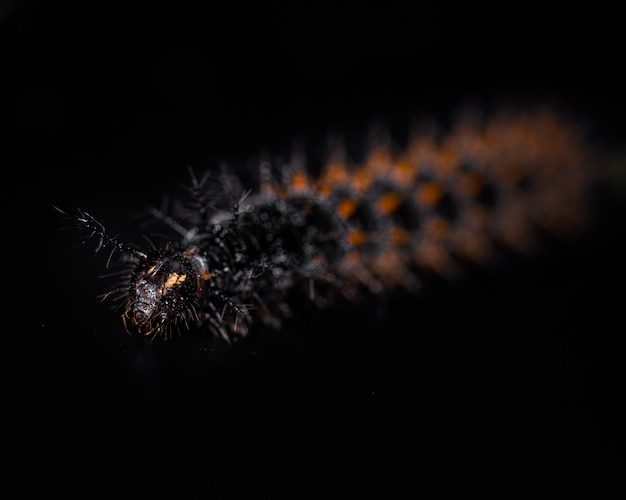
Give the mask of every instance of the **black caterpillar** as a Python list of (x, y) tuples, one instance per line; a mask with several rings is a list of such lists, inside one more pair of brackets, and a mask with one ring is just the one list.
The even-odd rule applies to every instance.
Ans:
[(420, 286), (419, 273), (424, 270), (449, 278), (468, 264), (488, 263), (501, 248), (522, 252), (530, 251), (541, 230), (559, 235), (576, 234), (585, 224), (590, 155), (580, 131), (548, 111), (499, 115), (482, 124), (472, 120), (461, 121), (444, 137), (416, 133), (403, 151), (397, 153), (387, 140), (374, 144), (362, 164), (352, 165), (339, 144), (332, 149), (319, 175), (314, 178), (301, 161), (284, 166), (261, 162), (259, 190), (245, 191), (234, 177), (226, 175), (217, 183), (208, 174), (197, 178), (193, 172), (185, 196), (177, 199), (168, 213), (153, 209), (150, 215), (174, 236), (145, 250), (112, 237), (94, 217), (80, 209), (72, 220), (98, 242), (98, 249), (110, 248), (108, 267), (115, 253), (122, 268), (122, 280), (104, 296), (119, 306), (125, 327), (152, 338), (170, 336), (176, 332), (203, 327), (228, 340), (246, 335), (257, 320), (278, 328), (290, 312), (290, 302), (296, 295), (321, 305), (339, 296), (354, 301), (364, 294), (383, 294), (397, 287), (415, 291)]

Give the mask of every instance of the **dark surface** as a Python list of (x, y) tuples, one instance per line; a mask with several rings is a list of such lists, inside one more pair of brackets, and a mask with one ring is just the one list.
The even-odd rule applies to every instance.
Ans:
[(445, 121), (467, 102), (495, 110), (501, 105), (551, 104), (588, 124), (592, 141), (604, 156), (623, 147), (623, 78), (617, 74), (617, 25), (610, 13), (547, 10), (541, 5), (525, 4), (523, 12), (463, 11), (444, 5), (365, 7), (355, 2), (299, 8), (280, 3), (199, 9), (175, 6), (129, 9), (126, 5), (23, 2), (0, 25), (3, 72), (3, 112), (12, 127), (3, 148), (6, 254), (4, 375), (6, 454), (21, 488), (91, 496), (99, 492), (171, 492), (178, 497), (263, 498), (307, 493), (356, 495), (374, 490), (388, 498), (409, 490), (414, 496), (434, 486), (440, 491), (535, 492), (544, 478), (553, 492), (610, 487), (625, 458), (623, 298), (624, 202), (615, 180), (597, 190), (597, 217), (583, 241), (550, 247), (541, 260), (512, 262), (509, 268), (456, 289), (432, 285), (422, 297), (392, 300), (385, 320), (346, 308), (288, 326), (280, 336), (260, 331), (247, 342), (222, 351), (203, 336), (187, 336), (155, 344), (126, 334), (117, 316), (97, 300), (104, 258), (94, 258), (72, 232), (57, 231), (61, 221), (50, 205), (88, 210), (115, 232), (131, 238), (136, 227), (130, 216), (151, 203), (157, 205), (174, 182), (185, 179), (187, 165), (213, 167), (228, 159), (233, 169), (268, 145), (281, 149), (296, 135), (320, 136), (335, 125), (362, 131), (378, 115), (402, 124), (412, 115)]

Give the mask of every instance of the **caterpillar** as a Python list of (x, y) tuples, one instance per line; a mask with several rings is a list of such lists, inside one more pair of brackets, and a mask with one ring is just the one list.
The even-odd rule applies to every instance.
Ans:
[(353, 302), (366, 295), (378, 296), (398, 288), (414, 292), (420, 289), (423, 272), (451, 278), (468, 266), (485, 265), (501, 251), (531, 252), (543, 232), (560, 236), (579, 233), (587, 222), (587, 189), (591, 176), (591, 155), (581, 130), (553, 113), (541, 110), (521, 113), (502, 113), (486, 120), (460, 119), (447, 133), (439, 136), (424, 131), (413, 134), (401, 151), (386, 137), (378, 136), (361, 162), (353, 162), (341, 141), (331, 141), (326, 159), (316, 175), (301, 154), (294, 154), (289, 161), (275, 165), (268, 158), (260, 161), (257, 185), (252, 190), (232, 173), (224, 172), (218, 180), (209, 173), (198, 175), (191, 169), (183, 195), (174, 198), (168, 210), (149, 209), (150, 216), (164, 234), (143, 248), (112, 236), (94, 216), (80, 209), (70, 217), (88, 239), (96, 239), (96, 250), (109, 249), (106, 267), (119, 266), (119, 282), (102, 296), (119, 308), (126, 329), (154, 339), (204, 327), (227, 341), (246, 336), (257, 322), (277, 328), (293, 313), (291, 304), (300, 299), (320, 307), (339, 298)]

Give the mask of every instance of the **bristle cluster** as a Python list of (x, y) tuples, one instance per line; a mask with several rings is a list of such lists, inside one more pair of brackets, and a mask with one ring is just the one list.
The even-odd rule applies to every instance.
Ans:
[(578, 129), (546, 111), (517, 115), (502, 115), (483, 123), (469, 120), (461, 121), (444, 137), (422, 132), (413, 136), (404, 150), (396, 151), (387, 140), (374, 143), (363, 161), (356, 165), (337, 147), (329, 157), (318, 176), (306, 168), (302, 156), (273, 175), (272, 163), (262, 162), (259, 190), (253, 193), (237, 179), (225, 178), (225, 188), (220, 191), (207, 175), (198, 177), (191, 173), (191, 184), (183, 198), (174, 202), (171, 214), (152, 209), (151, 216), (174, 236), (158, 249), (142, 252), (108, 236), (103, 226), (81, 210), (76, 222), (113, 251), (131, 253), (134, 257), (126, 279), (108, 295), (122, 297), (124, 322), (148, 336), (169, 336), (175, 330), (204, 326), (225, 339), (245, 335), (256, 320), (279, 328), (284, 317), (293, 314), (292, 303), (298, 296), (320, 306), (339, 297), (357, 301), (363, 293), (383, 295), (398, 287), (416, 291), (422, 271), (450, 278), (466, 266), (487, 264), (503, 251), (531, 252), (542, 230), (558, 235), (576, 234), (586, 223), (590, 155)]
[(349, 279), (371, 287), (411, 286), (415, 282), (410, 270), (416, 267), (427, 268), (445, 276), (457, 271), (463, 262), (486, 263), (499, 247), (519, 252), (529, 252), (536, 243), (539, 229), (559, 235), (573, 234), (585, 225), (586, 211), (585, 191), (589, 180), (589, 154), (579, 131), (547, 111), (519, 115), (501, 115), (484, 124), (469, 120), (458, 123), (448, 135), (439, 139), (430, 134), (416, 134), (403, 152), (396, 152), (387, 144), (374, 146), (361, 165), (351, 164), (342, 154), (329, 159), (318, 178), (313, 178), (302, 168), (294, 170), (287, 185), (273, 186), (272, 192), (285, 200), (306, 195), (316, 202), (330, 204), (345, 227), (343, 237), (349, 249), (332, 268)]

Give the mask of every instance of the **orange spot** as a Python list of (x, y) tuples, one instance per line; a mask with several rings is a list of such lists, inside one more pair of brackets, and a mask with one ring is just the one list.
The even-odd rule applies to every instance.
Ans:
[(348, 241), (354, 246), (358, 246), (363, 244), (366, 240), (366, 233), (360, 230), (351, 230), (348, 235)]
[(295, 191), (305, 191), (310, 185), (309, 179), (307, 175), (302, 171), (298, 171), (292, 176), (291, 181), (291, 188)]
[(452, 269), (452, 263), (448, 251), (441, 245), (431, 242), (423, 242), (417, 251), (417, 259), (421, 264), (429, 267), (435, 271), (443, 275), (449, 273)]
[(508, 185), (514, 185), (520, 181), (526, 173), (532, 170), (528, 166), (518, 159), (510, 159), (501, 161), (497, 164), (497, 168), (494, 175), (501, 184)]
[(335, 162), (328, 163), (325, 168), (324, 171), (319, 180), (320, 184), (325, 186), (328, 185), (330, 186), (347, 183), (349, 176), (348, 170), (346, 166), (343, 162), (333, 161)]
[(347, 253), (344, 258), (346, 264), (350, 266), (356, 265), (357, 264), (361, 262), (361, 257), (358, 251), (354, 251)]
[(492, 249), (490, 241), (485, 237), (479, 233), (468, 231), (464, 231), (457, 236), (456, 241), (456, 252), (468, 259), (474, 262), (485, 262), (490, 255)]
[(382, 176), (387, 174), (392, 169), (392, 160), (391, 153), (387, 147), (378, 147), (370, 153), (366, 161), (366, 168), (377, 176)]
[(262, 192), (264, 193), (271, 194), (275, 195), (279, 197), (285, 197), (285, 190), (278, 186), (274, 184), (270, 183), (264, 183), (262, 187)]
[(409, 240), (409, 232), (403, 228), (395, 226), (396, 227), (391, 228), (390, 233), (390, 239), (394, 245), (402, 246), (407, 244)]
[(364, 168), (354, 173), (351, 179), (351, 184), (354, 189), (358, 192), (362, 192), (366, 190), (370, 185), (372, 181), (373, 177), (372, 172)]
[(425, 227), (425, 231), (429, 239), (431, 239), (434, 241), (439, 241), (445, 238), (449, 234), (450, 228), (450, 223), (446, 220), (440, 217), (435, 217), (427, 221)]
[(349, 218), (356, 210), (358, 203), (355, 199), (348, 198), (339, 202), (337, 206), (337, 211), (340, 216), (344, 218)]
[(412, 273), (410, 273), (406, 265), (406, 255), (401, 251), (391, 249), (391, 250), (377, 256), (368, 261), (367, 266), (379, 282), (380, 281), (386, 288), (392, 288), (398, 285), (411, 289), (417, 286), (417, 281)]
[(410, 163), (409, 159), (401, 159), (394, 165), (392, 173), (393, 180), (398, 184), (402, 186), (411, 185), (415, 180), (418, 171), (417, 167)]
[(462, 225), (465, 227), (482, 231), (486, 229), (492, 216), (490, 209), (481, 205), (475, 204), (465, 208), (461, 213)]
[(440, 201), (444, 194), (444, 191), (440, 185), (433, 181), (426, 183), (418, 188), (417, 195), (417, 200), (421, 205), (430, 206), (434, 206)]
[(421, 135), (423, 136), (418, 136), (413, 139), (408, 149), (408, 155), (412, 164), (419, 165), (432, 165), (434, 162), (434, 157), (437, 149), (433, 138), (429, 135)]
[(390, 192), (382, 195), (378, 198), (377, 203), (377, 207), (380, 212), (387, 215), (391, 214), (396, 211), (401, 201), (401, 197), (398, 193)]
[(460, 165), (458, 152), (454, 146), (455, 145), (448, 144), (439, 150), (435, 157), (435, 164), (439, 172), (444, 175), (449, 174), (455, 171), (458, 167)]
[(458, 179), (456, 185), (456, 189), (458, 193), (462, 196), (471, 197), (477, 196), (480, 192), (484, 185), (483, 178), (479, 174), (475, 173), (470, 173), (469, 172), (461, 175)]

